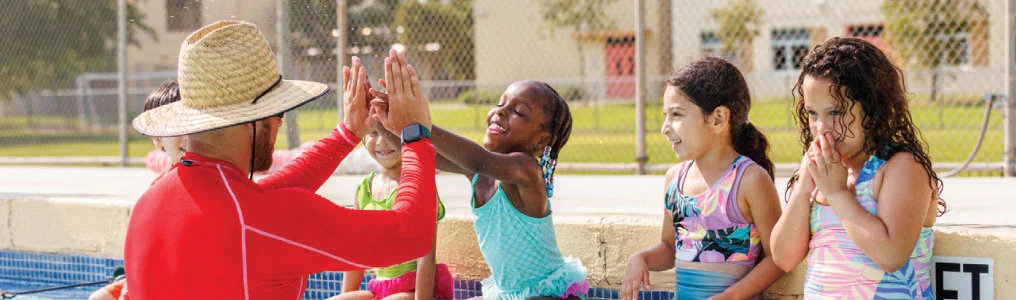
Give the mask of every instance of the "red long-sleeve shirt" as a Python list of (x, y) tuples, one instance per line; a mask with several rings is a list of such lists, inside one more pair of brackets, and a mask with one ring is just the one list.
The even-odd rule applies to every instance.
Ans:
[(347, 154), (359, 143), (359, 139), (343, 127), (326, 137), (284, 169), (256, 183), (248, 179), (240, 169), (223, 161), (188, 153), (139, 199), (132, 212), (128, 229), (124, 256), (131, 297), (135, 299), (301, 299), (308, 275), (327, 270), (337, 271), (356, 270), (387, 266), (424, 256), (432, 247), (436, 227), (435, 148), (427, 139), (402, 146), (403, 163), (398, 194), (392, 211), (364, 211), (343, 208), (314, 193), (325, 181)]

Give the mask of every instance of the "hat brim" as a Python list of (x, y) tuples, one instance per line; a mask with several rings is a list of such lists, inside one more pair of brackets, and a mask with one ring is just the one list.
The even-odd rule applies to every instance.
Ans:
[(196, 108), (183, 105), (184, 100), (159, 107), (145, 112), (133, 119), (132, 124), (137, 131), (147, 136), (160, 137), (180, 136), (223, 128), (265, 119), (296, 108), (326, 94), (330, 88), (325, 84), (307, 81), (293, 80), (283, 80), (278, 86), (260, 98), (255, 103), (247, 102), (202, 108)]

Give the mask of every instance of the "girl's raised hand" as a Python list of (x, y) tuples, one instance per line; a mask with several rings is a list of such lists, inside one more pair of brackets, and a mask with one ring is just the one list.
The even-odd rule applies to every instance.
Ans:
[(366, 69), (363, 67), (359, 58), (355, 56), (352, 59), (351, 67), (343, 67), (343, 75), (344, 81), (342, 105), (343, 109), (343, 122), (347, 128), (351, 131), (358, 137), (362, 137), (371, 131), (373, 128), (367, 101), (368, 97), (367, 92), (369, 86), (366, 75)]
[(387, 109), (372, 109), (388, 131), (399, 133), (407, 126), (413, 124), (419, 124), (431, 128), (431, 120), (427, 100), (422, 91), (422, 87), (415, 69), (409, 65), (405, 55), (392, 49), (389, 57), (385, 59), (385, 78), (384, 83), (387, 89), (386, 93), (388, 97), (387, 101), (383, 100), (387, 105)]
[[(797, 194), (806, 193), (813, 196), (816, 189), (816, 185), (812, 173), (808, 170), (808, 166), (811, 162), (813, 153), (818, 153), (818, 139), (815, 139), (810, 145), (808, 150), (802, 158), (798, 171), (798, 180), (794, 187)], [(812, 200), (812, 197), (808, 198)]]
[[(387, 93), (372, 88), (367, 91), (373, 96), (373, 98), (370, 104), (370, 110), (372, 119), (378, 121), (382, 121), (382, 114), (387, 114), (389, 107), (388, 105), (389, 97)], [(379, 79), (378, 82), (382, 87), (386, 87), (385, 79)]]
[(827, 133), (817, 138), (817, 151), (808, 151), (809, 161), (807, 170), (811, 175), (818, 190), (828, 199), (834, 198), (833, 195), (845, 192), (849, 193), (849, 189), (847, 185), (847, 170), (842, 163), (842, 156), (831, 141), (833, 139), (831, 134)]

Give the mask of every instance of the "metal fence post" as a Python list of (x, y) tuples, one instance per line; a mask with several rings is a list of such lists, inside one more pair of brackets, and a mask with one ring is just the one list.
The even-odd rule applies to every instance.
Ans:
[(126, 0), (118, 0), (118, 26), (118, 70), (119, 74), (118, 91), (118, 107), (120, 154), (121, 158), (121, 166), (126, 167), (129, 165), (128, 141), (127, 132), (127, 68), (127, 51), (126, 47), (127, 33), (127, 7)]
[(646, 173), (646, 164), (648, 160), (646, 152), (646, 138), (645, 133), (646, 117), (645, 113), (646, 99), (646, 59), (645, 61), (646, 43), (645, 32), (646, 32), (645, 9), (645, 0), (636, 0), (636, 12), (635, 17), (636, 23), (635, 44), (636, 58), (635, 56), (636, 75), (636, 154), (637, 174), (642, 175)]
[[(279, 71), (283, 77), (291, 78), (294, 75), (291, 58), (290, 38), (289, 9), (288, 1), (278, 1), (276, 10), (277, 14), (276, 20), (277, 48), (277, 62)], [(300, 131), (297, 110), (287, 111), (284, 121), (286, 127), (287, 149), (293, 149), (298, 148), (300, 144)]]
[(344, 87), (343, 68), (345, 61), (345, 56), (344, 56), (348, 30), (346, 22), (346, 12), (347, 4), (345, 0), (337, 0), (336, 11), (337, 9), (336, 18), (337, 44), (336, 48), (337, 66), (337, 85), (335, 89), (335, 93), (337, 101), (337, 108), (338, 120), (342, 121), (344, 108), (343, 99)]
[(1006, 92), (1004, 119), (1004, 147), (1003, 170), (1003, 176), (1008, 177), (1016, 177), (1016, 150), (1016, 56), (1016, 37), (1013, 36), (1016, 34), (1016, 0), (1006, 0), (1006, 49), (1005, 86)]
[(82, 132), (86, 131), (88, 127), (85, 103), (86, 100), (84, 84), (88, 82), (82, 76), (78, 76), (76, 80), (76, 101), (78, 112), (78, 130)]

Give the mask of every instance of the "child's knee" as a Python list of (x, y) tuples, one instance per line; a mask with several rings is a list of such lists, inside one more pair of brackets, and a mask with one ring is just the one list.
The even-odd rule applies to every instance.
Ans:
[(117, 300), (108, 292), (107, 292), (105, 288), (104, 288), (97, 290), (90, 295), (88, 299), (89, 300)]
[(335, 296), (327, 299), (329, 300), (369, 300), (374, 298), (374, 294), (369, 291), (351, 291), (349, 292), (345, 292)]
[[(392, 294), (382, 299), (383, 300), (414, 300), (415, 295), (413, 294), (415, 293), (407, 292), (402, 292), (398, 293)], [(421, 299), (424, 300), (432, 300), (430, 299)]]

